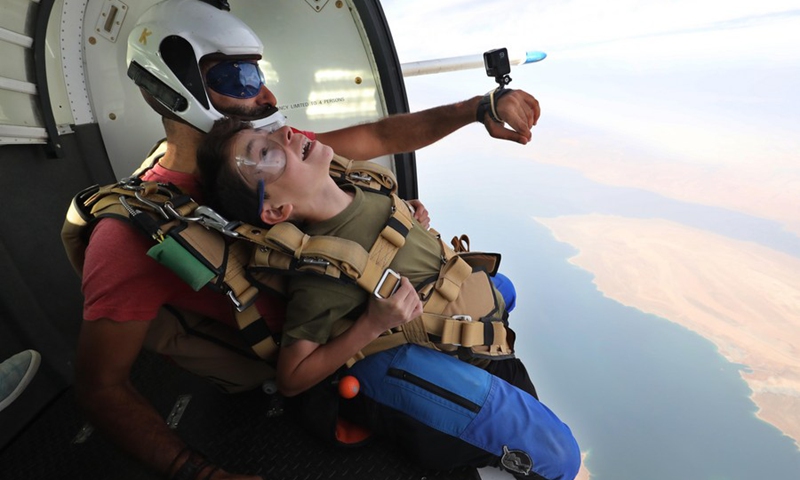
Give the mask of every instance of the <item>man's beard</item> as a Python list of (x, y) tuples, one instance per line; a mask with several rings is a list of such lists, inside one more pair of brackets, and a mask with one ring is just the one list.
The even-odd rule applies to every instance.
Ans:
[(244, 120), (248, 120), (248, 121), (261, 119), (266, 117), (274, 111), (274, 106), (268, 104), (266, 105), (261, 105), (250, 108), (238, 106), (234, 106), (226, 108), (220, 112), (227, 115), (235, 116)]

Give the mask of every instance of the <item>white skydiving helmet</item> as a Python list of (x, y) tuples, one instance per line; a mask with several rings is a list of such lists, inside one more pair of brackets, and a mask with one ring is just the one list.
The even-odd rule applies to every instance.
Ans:
[[(216, 121), (224, 116), (211, 103), (206, 92), (206, 84), (200, 71), (199, 62), (205, 55), (218, 54), (234, 57), (262, 58), (263, 46), (257, 35), (242, 21), (231, 13), (199, 0), (166, 0), (151, 7), (143, 13), (129, 34), (127, 53), (128, 75), (134, 82), (180, 118), (204, 132), (208, 132)], [(237, 98), (253, 98), (263, 82), (263, 75), (258, 68), (247, 62), (229, 62), (228, 71), (216, 72), (216, 84), (210, 87), (223, 94)], [(269, 118), (274, 122), (285, 120), (276, 108)], [(236, 94), (230, 92), (238, 87)]]

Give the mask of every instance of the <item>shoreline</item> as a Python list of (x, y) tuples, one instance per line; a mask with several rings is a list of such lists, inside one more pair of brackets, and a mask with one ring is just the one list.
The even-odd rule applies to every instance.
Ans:
[(751, 390), (750, 399), (757, 406), (756, 417), (776, 427), (800, 448), (800, 305), (800, 259), (750, 242), (739, 241), (664, 220), (638, 219), (593, 214), (533, 219), (548, 228), (558, 241), (572, 245), (579, 251), (568, 262), (593, 274), (593, 282), (603, 295), (620, 303), (663, 318), (683, 326), (711, 341), (725, 360), (748, 367), (738, 372)]

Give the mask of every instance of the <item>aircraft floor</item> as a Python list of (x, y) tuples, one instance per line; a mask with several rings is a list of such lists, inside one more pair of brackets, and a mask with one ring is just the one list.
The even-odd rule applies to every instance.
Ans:
[[(444, 472), (426, 470), (415, 466), (385, 443), (377, 441), (363, 447), (342, 449), (327, 445), (311, 436), (294, 423), (289, 415), (269, 415), (269, 396), (259, 391), (235, 395), (223, 395), (205, 383), (169, 365), (154, 355), (144, 353), (136, 363), (133, 382), (166, 419), (181, 395), (192, 395), (176, 428), (181, 436), (214, 461), (230, 471), (256, 473), (270, 480), (308, 480), (332, 478), (354, 480), (420, 480), (481, 479), (476, 469), (467, 468)], [(72, 389), (68, 389), (57, 398), (16, 438), (0, 454), (0, 477), (34, 479), (150, 480), (160, 478), (121, 453), (97, 432), (93, 432), (76, 408)]]

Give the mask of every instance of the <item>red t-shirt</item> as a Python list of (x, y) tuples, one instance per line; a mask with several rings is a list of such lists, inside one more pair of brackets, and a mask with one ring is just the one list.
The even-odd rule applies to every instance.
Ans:
[[(197, 292), (170, 270), (145, 254), (155, 243), (136, 227), (125, 221), (109, 218), (98, 221), (91, 234), (85, 257), (83, 272), (82, 289), (84, 297), (84, 319), (90, 321), (105, 318), (120, 322), (133, 321), (149, 321), (156, 317), (158, 310), (166, 304), (202, 314), (232, 326), (236, 325), (231, 301), (225, 296), (206, 287)], [(201, 203), (199, 184), (195, 175), (168, 170), (157, 164), (143, 175), (144, 180), (171, 183)], [(259, 311), (272, 331), (280, 331), (285, 315), (285, 304), (276, 298), (263, 295), (255, 302)], [(301, 132), (313, 140), (316, 136), (310, 132)]]

